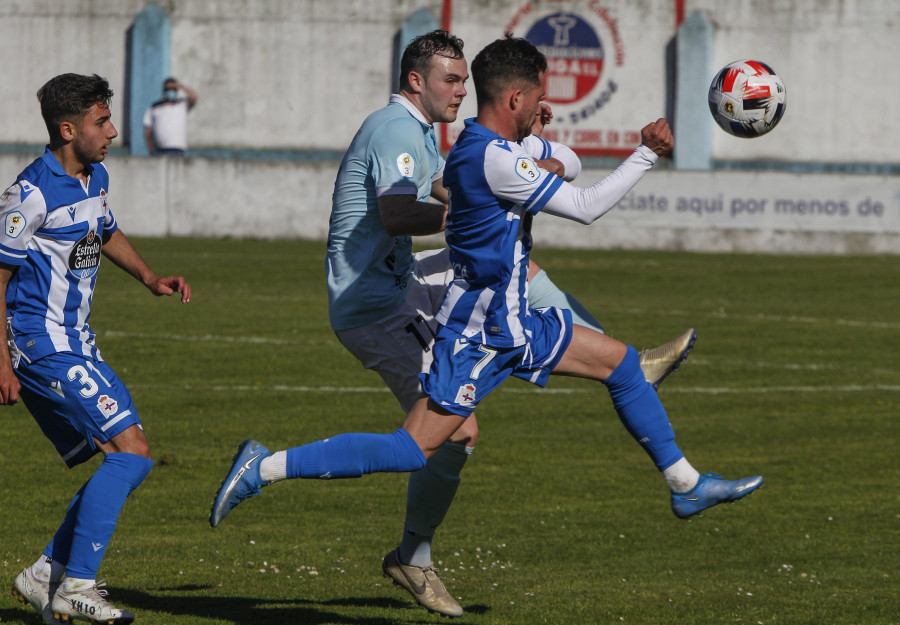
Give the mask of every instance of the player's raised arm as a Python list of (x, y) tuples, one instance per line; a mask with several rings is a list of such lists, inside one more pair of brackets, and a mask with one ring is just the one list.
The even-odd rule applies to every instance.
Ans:
[(612, 209), (640, 180), (643, 176), (657, 161), (659, 157), (670, 153), (674, 144), (673, 136), (666, 120), (660, 119), (642, 128), (642, 144), (614, 171), (590, 187), (583, 189), (564, 183), (548, 201), (543, 210), (549, 214), (573, 220), (583, 224), (591, 224)]

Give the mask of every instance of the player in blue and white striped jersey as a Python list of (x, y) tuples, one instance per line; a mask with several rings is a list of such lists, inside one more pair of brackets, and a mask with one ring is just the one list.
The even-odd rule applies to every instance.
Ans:
[[(444, 162), (437, 149), (433, 123), (455, 121), (468, 73), (461, 41), (440, 30), (416, 38), (405, 50), (401, 64), (401, 90), (386, 107), (370, 115), (356, 134), (342, 162), (335, 185), (326, 261), (331, 324), (341, 342), (366, 367), (379, 372), (407, 414), (424, 396), (418, 376), (430, 368), (436, 324), (433, 317), (453, 276), (448, 250), (412, 253), (410, 235), (436, 233), (443, 230), (448, 198), (443, 183)], [(473, 413), (429, 459), (424, 469), (410, 476), (404, 532), (399, 546), (384, 557), (383, 572), (408, 591), (427, 609), (449, 616), (461, 616), (463, 609), (442, 584), (432, 563), (431, 540), (453, 500), (463, 468), (477, 438), (477, 420)], [(292, 449), (271, 454), (256, 441), (245, 441), (233, 459), (232, 467), (214, 500), (209, 522), (216, 527), (239, 502), (260, 492), (260, 487), (286, 478), (303, 477)], [(537, 166), (568, 181), (579, 173), (582, 165), (572, 150), (533, 135), (524, 138), (520, 145)], [(529, 305), (537, 307), (554, 305), (571, 309), (576, 323), (602, 331), (601, 327), (573, 297), (561, 291), (531, 262)], [(647, 377), (657, 384), (685, 358), (695, 335), (692, 329), (668, 345), (646, 352)], [(533, 117), (536, 132), (542, 130), (551, 115), (548, 108)]]
[(110, 604), (95, 579), (126, 498), (142, 482), (152, 466), (149, 447), (129, 391), (100, 356), (89, 321), (92, 297), (102, 255), (142, 282), (156, 296), (180, 292), (183, 304), (190, 300), (190, 287), (181, 276), (159, 276), (151, 270), (118, 227), (108, 202), (109, 175), (102, 163), (116, 134), (108, 105), (113, 94), (105, 78), (65, 73), (48, 81), (37, 93), (51, 140), (44, 154), (25, 169), (0, 198), (0, 293), (0, 313), (8, 323), (0, 325), (0, 338), (10, 349), (0, 351), (0, 404), (14, 404), (21, 398), (47, 437), (70, 468), (101, 452), (104, 461), (76, 494), (58, 530), (37, 561), (18, 575), (12, 590), (19, 599), (32, 605), (48, 623), (81, 619), (118, 624), (132, 623), (133, 615)]

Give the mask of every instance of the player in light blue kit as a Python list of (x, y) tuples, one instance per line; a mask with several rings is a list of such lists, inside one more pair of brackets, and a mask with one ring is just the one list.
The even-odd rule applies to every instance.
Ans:
[(113, 93), (102, 77), (64, 74), (51, 79), (37, 93), (51, 140), (43, 156), (27, 167), (0, 199), (0, 288), (5, 295), (0, 307), (7, 322), (1, 326), (0, 339), (10, 350), (0, 350), (0, 404), (15, 404), (20, 397), (69, 468), (76, 466), (101, 451), (105, 459), (74, 497), (61, 525), (39, 559), (20, 573), (13, 584), (13, 594), (40, 612), (45, 623), (67, 622), (76, 619), (119, 625), (133, 622), (133, 615), (108, 603), (103, 585), (96, 582), (98, 568), (107, 549), (126, 498), (141, 483), (154, 463), (129, 391), (100, 356), (88, 320), (101, 254), (142, 282), (156, 296), (180, 292), (182, 303), (190, 301), (190, 287), (182, 277), (155, 275), (118, 227), (108, 202), (109, 175), (102, 163), (117, 132), (110, 118), (109, 104)]
[[(367, 117), (344, 158), (336, 181), (326, 263), (331, 324), (341, 342), (366, 367), (379, 372), (407, 414), (424, 395), (417, 375), (429, 370), (436, 327), (433, 317), (453, 276), (447, 249), (412, 254), (411, 235), (437, 233), (445, 227), (447, 192), (443, 185), (444, 162), (438, 150), (433, 123), (455, 121), (468, 73), (461, 41), (442, 30), (419, 37), (408, 46), (401, 62), (402, 86), (387, 106)], [(399, 547), (384, 556), (383, 571), (425, 607), (449, 616), (461, 616), (462, 608), (444, 588), (431, 561), (431, 539), (453, 501), (461, 471), (478, 435), (474, 414), (432, 455), (425, 468), (410, 477), (405, 528)], [(245, 443), (235, 457), (234, 467), (214, 500), (210, 521), (216, 527), (236, 503), (232, 496), (235, 479), (247, 474), (240, 469), (247, 460), (265, 484), (287, 478), (287, 452), (279, 452), (253, 464), (268, 451), (257, 444)], [(576, 155), (564, 146), (529, 135), (521, 145), (541, 168), (570, 181), (582, 167)], [(530, 305), (537, 306), (559, 305), (577, 310), (576, 322), (602, 331), (598, 323), (569, 295), (561, 292), (532, 262)], [(695, 335), (692, 329), (668, 345), (644, 353), (649, 378), (657, 384), (687, 356)], [(535, 127), (543, 127), (535, 110)]]

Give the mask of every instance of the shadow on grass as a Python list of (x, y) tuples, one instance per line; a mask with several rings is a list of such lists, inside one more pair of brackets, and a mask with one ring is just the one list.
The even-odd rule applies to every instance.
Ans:
[[(177, 587), (159, 588), (157, 594), (129, 589), (112, 589), (111, 593), (116, 603), (137, 610), (149, 612), (217, 619), (237, 625), (251, 625), (262, 623), (269, 625), (295, 625), (299, 623), (306, 625), (336, 624), (359, 625), (395, 625), (397, 621), (396, 615), (391, 615), (388, 611), (403, 610), (406, 617), (426, 623), (433, 623), (438, 616), (427, 613), (424, 609), (409, 601), (379, 597), (351, 597), (319, 601), (298, 598), (272, 599), (262, 599), (250, 597), (225, 597), (202, 594), (209, 586), (186, 585)], [(351, 616), (327, 610), (325, 606), (378, 608), (387, 611), (383, 617), (371, 616)], [(482, 614), (490, 610), (488, 606), (475, 605), (464, 608), (467, 613)], [(175, 596), (171, 593), (182, 593)]]

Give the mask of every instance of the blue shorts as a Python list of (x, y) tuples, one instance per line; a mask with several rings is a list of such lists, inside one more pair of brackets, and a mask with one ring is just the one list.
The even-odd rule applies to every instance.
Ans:
[(61, 457), (70, 468), (81, 463), (97, 453), (96, 440), (104, 443), (133, 425), (140, 425), (138, 414), (128, 390), (106, 363), (68, 352), (61, 352), (38, 359), (32, 363), (21, 360), (15, 372), (22, 386), (20, 394), (26, 406), (47, 438), (53, 443)]
[(433, 360), (429, 373), (420, 375), (424, 392), (435, 402), (449, 412), (466, 417), (473, 412), (479, 402), (511, 375), (542, 387), (566, 350), (572, 338), (572, 316), (569, 310), (551, 307), (531, 310), (531, 315), (525, 318), (526, 335), (531, 337), (525, 345), (511, 348), (493, 348), (476, 341), (480, 337), (466, 338), (442, 326), (438, 332), (433, 348)]

